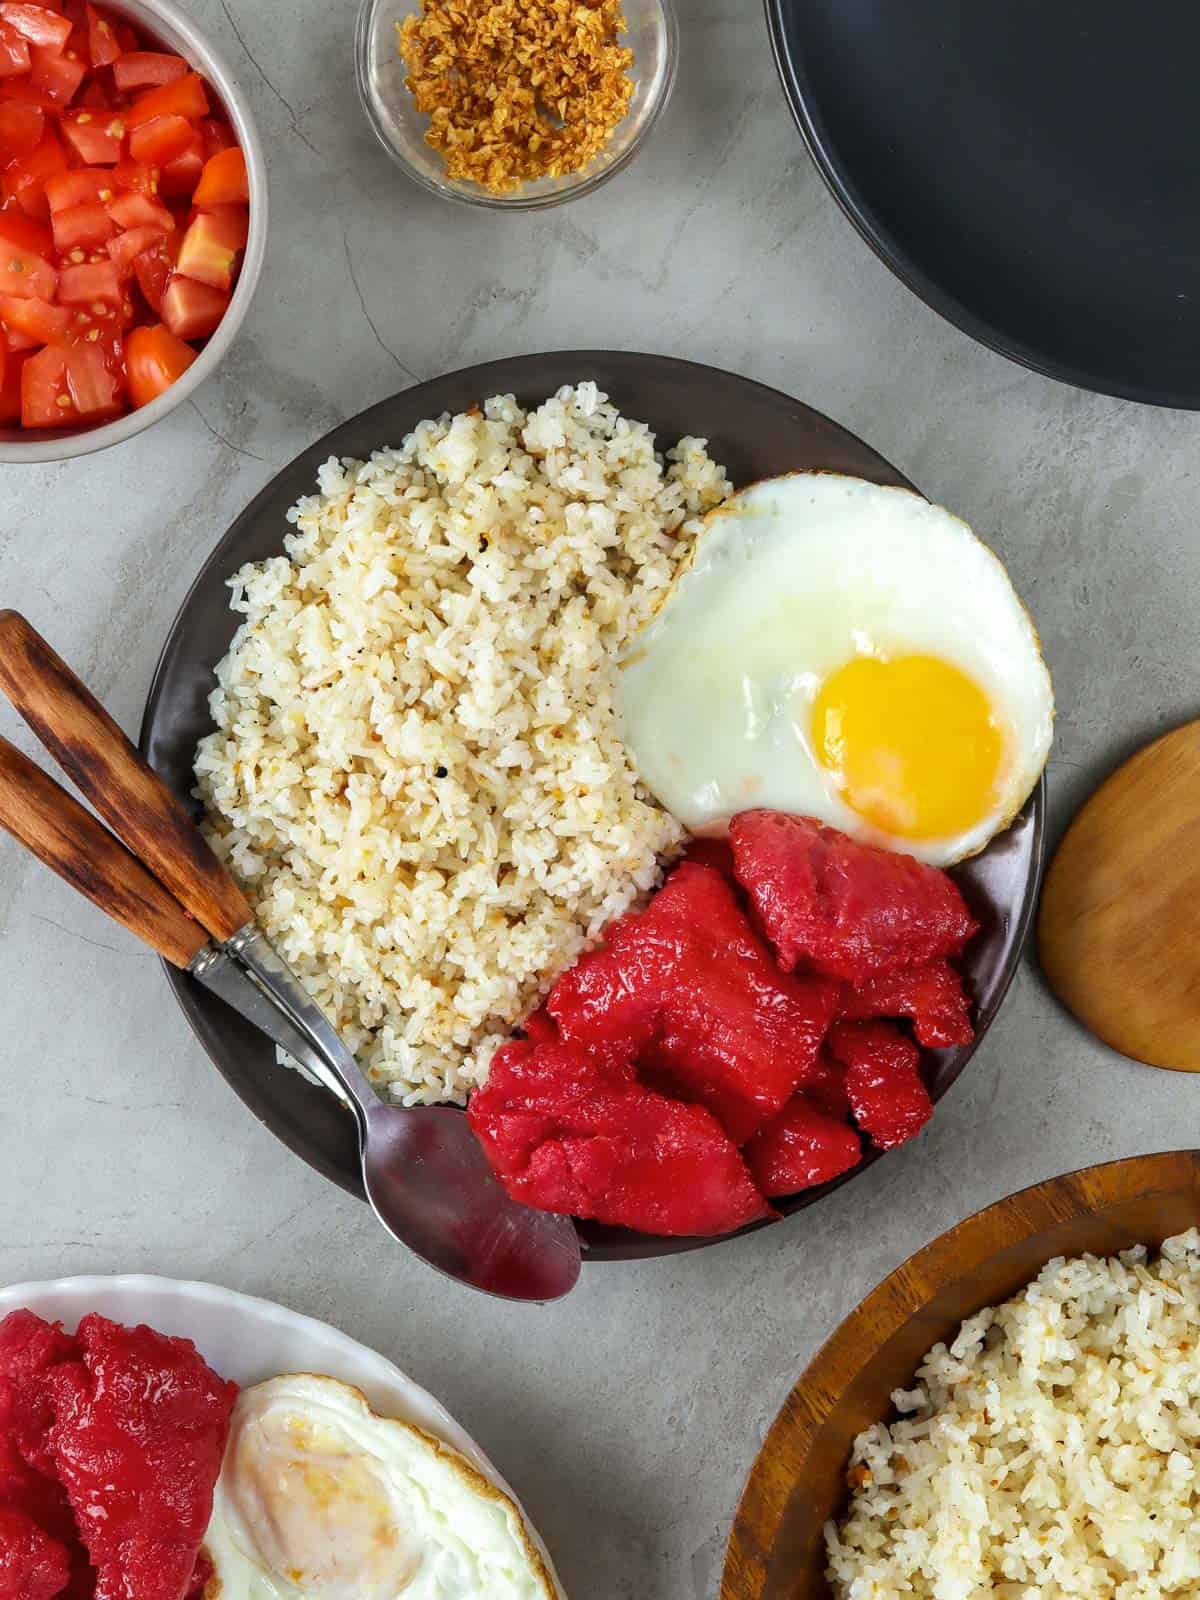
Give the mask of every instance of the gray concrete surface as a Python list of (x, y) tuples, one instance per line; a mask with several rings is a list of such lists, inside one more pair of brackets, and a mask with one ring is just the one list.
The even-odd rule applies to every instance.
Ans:
[[(1034, 611), (1055, 676), (1061, 715), (1050, 780), (1056, 833), (1095, 780), (1137, 742), (1196, 711), (1195, 620), (1200, 604), (1198, 419), (1078, 393), (1009, 365), (943, 323), (887, 274), (847, 225), (810, 166), (785, 109), (754, 0), (681, 0), (683, 55), (675, 101), (635, 167), (591, 198), (540, 216), (491, 217), (440, 202), (409, 185), (374, 147), (353, 94), (350, 0), (190, 0), (251, 93), (271, 160), (273, 230), (263, 284), (240, 341), (218, 376), (165, 424), (121, 448), (64, 468), (5, 469), (0, 477), (0, 603), (25, 609), (134, 730), (160, 642), (196, 568), (237, 511), (294, 454), (339, 420), (416, 379), (499, 355), (570, 346), (659, 349), (738, 370), (792, 392), (850, 427), (993, 540)], [(6, 1101), (0, 1145), (0, 1282), (70, 1273), (142, 1270), (222, 1281), (330, 1320), (393, 1358), (456, 1412), (518, 1487), (556, 1556), (573, 1600), (702, 1600), (715, 1594), (726, 1533), (748, 1464), (791, 1382), (819, 1342), (883, 1273), (961, 1216), (1036, 1179), (1106, 1158), (1179, 1146), (1194, 1137), (1197, 1087), (1191, 1079), (1136, 1067), (1088, 1040), (1057, 1010), (1027, 963), (990, 1037), (924, 1137), (812, 1212), (749, 1240), (658, 1263), (590, 1267), (577, 1294), (556, 1310), (511, 1309), (455, 1289), (385, 1244), (362, 1209), (303, 1167), (245, 1113), (192, 1041), (151, 959), (16, 849), (0, 843), (0, 983)], [(29, 745), (1, 705), (0, 731)]]

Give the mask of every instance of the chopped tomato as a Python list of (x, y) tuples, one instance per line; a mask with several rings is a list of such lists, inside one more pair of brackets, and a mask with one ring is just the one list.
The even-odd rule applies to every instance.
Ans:
[(83, 167), (55, 174), (46, 181), (45, 191), (51, 215), (82, 205), (113, 198), (110, 174), (104, 169), (96, 169)]
[(24, 428), (49, 428), (69, 425), (80, 420), (68, 390), (66, 378), (67, 352), (60, 346), (48, 346), (25, 360), (21, 378), (21, 421)]
[(135, 162), (163, 167), (190, 149), (199, 136), (191, 123), (184, 117), (168, 114), (136, 126), (129, 134), (129, 154)]
[(0, 21), (35, 45), (47, 47), (60, 53), (66, 46), (72, 31), (71, 21), (43, 5), (22, 3), (18, 0), (4, 0), (0, 5)]
[(0, 244), (14, 244), (36, 255), (48, 257), (53, 252), (53, 237), (50, 227), (29, 218), (18, 208), (6, 203), (5, 209), (0, 209)]
[(73, 50), (62, 51), (46, 46), (31, 45), (32, 68), (29, 81), (34, 88), (42, 90), (54, 103), (65, 106), (71, 101), (81, 85), (87, 69), (84, 60)]
[(101, 261), (65, 266), (59, 275), (58, 296), (60, 303), (67, 305), (120, 305), (122, 298), (120, 282), (116, 266), (109, 258)]
[(0, 385), (0, 422), (21, 422), (21, 376), (27, 356), (10, 349), (6, 354), (2, 349), (4, 341), (0, 339), (0, 364), (3, 368), (3, 381)]
[(37, 298), (53, 301), (59, 281), (59, 273), (46, 259), (5, 241), (0, 244), (0, 293), (22, 298)]
[(46, 300), (0, 295), (0, 320), (7, 333), (16, 332), (38, 344), (61, 341), (67, 336), (70, 318), (70, 312), (64, 307), (54, 305)]
[(185, 276), (218, 289), (229, 289), (233, 281), (238, 253), (245, 247), (248, 235), (248, 217), (244, 207), (226, 206), (199, 213), (188, 228), (181, 245), (178, 270)]
[(66, 171), (66, 160), (62, 148), (54, 134), (47, 129), (40, 144), (30, 155), (10, 164), (0, 182), (6, 200), (15, 200), (26, 214), (38, 221), (48, 220), (49, 212), (45, 191), (45, 182), (57, 173)]
[(203, 146), (201, 137), (196, 130), (188, 149), (160, 170), (160, 190), (164, 197), (189, 200), (203, 173)]
[(88, 31), (89, 58), (92, 66), (98, 68), (112, 65), (120, 57), (121, 49), (113, 23), (96, 10), (92, 5), (88, 4), (85, 9)]
[(170, 211), (159, 201), (145, 194), (134, 191), (123, 191), (108, 202), (109, 214), (120, 228), (149, 226), (158, 228), (164, 234), (175, 230), (175, 220)]
[(188, 340), (206, 337), (215, 331), (229, 305), (231, 296), (228, 292), (190, 279), (177, 271), (172, 275), (162, 299), (162, 318), (169, 330), (179, 338)]
[(206, 162), (200, 182), (193, 196), (193, 203), (202, 208), (217, 205), (247, 205), (249, 201), (248, 175), (244, 155), (240, 147), (234, 146), (215, 155)]
[(131, 190), (150, 196), (157, 194), (159, 183), (159, 174), (157, 168), (147, 167), (127, 159), (119, 162), (113, 170), (114, 183), (118, 189)]
[(37, 348), (42, 341), (37, 340), (16, 328), (5, 330), (3, 341), (10, 352), (23, 352)]
[(66, 370), (67, 390), (81, 419), (95, 419), (117, 414), (123, 409), (120, 382), (105, 352), (98, 343), (83, 342), (73, 345), (69, 350)]
[(128, 385), (134, 407), (147, 405), (170, 387), (196, 361), (198, 352), (161, 325), (134, 328), (126, 337), (124, 351)]
[(178, 257), (179, 234), (164, 237), (160, 236), (158, 242), (139, 254), (134, 260), (134, 270), (140, 290), (147, 303), (155, 313), (161, 315), (163, 298)]
[(116, 232), (116, 226), (99, 200), (53, 214), (52, 221), (55, 246), (61, 256), (77, 250), (94, 251), (107, 244)]
[(0, 78), (14, 77), (27, 73), (31, 66), (31, 56), (28, 40), (4, 23), (0, 21)]
[(229, 124), (221, 118), (212, 117), (203, 119), (199, 125), (202, 139), (204, 157), (206, 161), (222, 151), (236, 146), (237, 141)]
[(195, 121), (208, 115), (209, 105), (202, 80), (197, 74), (190, 72), (182, 77), (151, 90), (137, 99), (126, 114), (127, 125), (132, 129), (161, 116), (178, 115)]
[(187, 62), (177, 55), (147, 51), (133, 51), (122, 55), (114, 64), (113, 73), (116, 89), (123, 94), (129, 94), (141, 89), (161, 86), (175, 81), (188, 74)]
[(61, 119), (62, 132), (68, 144), (83, 162), (89, 165), (115, 165), (121, 158), (123, 137), (126, 130), (119, 114), (111, 109), (83, 108)]
[(40, 107), (30, 104), (0, 102), (0, 163), (30, 155), (44, 137), (45, 113)]
[(37, 105), (46, 113), (56, 113), (58, 109), (57, 103), (43, 90), (32, 85), (27, 76), (8, 78), (0, 77), (0, 102)]
[(140, 227), (126, 230), (109, 239), (106, 246), (107, 251), (117, 268), (119, 276), (124, 280), (132, 275), (136, 258), (145, 251), (152, 249), (162, 237), (158, 229), (150, 227)]

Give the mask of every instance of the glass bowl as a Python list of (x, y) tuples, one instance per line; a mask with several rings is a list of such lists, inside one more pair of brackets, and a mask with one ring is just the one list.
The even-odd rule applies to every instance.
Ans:
[(363, 0), (355, 32), (356, 83), (369, 123), (386, 152), (415, 181), (437, 195), (496, 210), (532, 210), (558, 204), (594, 190), (631, 162), (670, 97), (678, 56), (678, 30), (671, 0), (622, 0), (627, 29), (620, 40), (634, 52), (633, 74), (635, 86), (626, 115), (614, 130), (607, 144), (582, 171), (562, 177), (533, 180), (510, 194), (494, 195), (477, 183), (448, 178), (442, 155), (424, 141), (429, 118), (417, 110), (405, 83), (406, 70), (398, 49), (397, 24), (420, 10), (420, 0)]

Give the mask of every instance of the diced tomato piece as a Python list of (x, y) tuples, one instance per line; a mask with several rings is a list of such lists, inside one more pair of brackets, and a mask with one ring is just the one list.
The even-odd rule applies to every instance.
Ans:
[(121, 54), (121, 49), (113, 23), (89, 3), (86, 10), (90, 62), (94, 69), (111, 65), (117, 61)]
[(122, 389), (120, 380), (98, 343), (79, 343), (71, 347), (68, 354), (66, 376), (68, 392), (81, 418), (94, 420), (118, 414), (122, 408)]
[(64, 341), (68, 331), (70, 314), (66, 308), (54, 305), (45, 300), (1, 295), (0, 300), (0, 320), (7, 333), (16, 332), (39, 344)]
[(164, 115), (135, 127), (129, 135), (129, 154), (135, 162), (163, 167), (190, 149), (199, 136), (193, 126), (187, 119), (177, 115)]
[(107, 243), (116, 232), (116, 225), (100, 202), (96, 201), (53, 214), (53, 225), (55, 248), (63, 255), (77, 249), (92, 251)]
[(198, 352), (161, 325), (136, 327), (126, 336), (124, 351), (129, 392), (134, 407), (146, 406), (173, 384), (197, 360)]
[(121, 55), (114, 65), (113, 71), (116, 88), (121, 94), (130, 94), (140, 89), (156, 87), (171, 83), (185, 76), (189, 70), (186, 61), (177, 55), (157, 52), (135, 50)]
[(53, 237), (50, 228), (29, 218), (19, 209), (0, 209), (0, 245), (13, 244), (38, 256), (48, 257), (53, 251)]
[(60, 124), (67, 143), (86, 165), (115, 165), (122, 157), (122, 142), (125, 130), (120, 114), (115, 111), (85, 108), (62, 118)]
[(48, 346), (25, 361), (21, 379), (21, 422), (25, 428), (48, 428), (66, 426), (78, 421), (79, 417), (67, 387), (67, 351), (60, 346)]
[(196, 121), (208, 115), (209, 105), (202, 80), (197, 73), (190, 72), (182, 77), (151, 90), (137, 99), (126, 114), (127, 125), (132, 129), (161, 116), (178, 115)]
[(116, 267), (111, 260), (65, 266), (59, 275), (58, 296), (61, 303), (69, 305), (102, 303), (115, 306), (121, 303), (122, 297), (119, 277)]
[(119, 21), (116, 25), (117, 39), (123, 53), (127, 53), (137, 50), (141, 42), (135, 29), (129, 24)]
[(230, 303), (230, 294), (217, 288), (191, 279), (177, 271), (173, 273), (162, 298), (162, 318), (169, 330), (179, 338), (189, 340), (206, 337), (215, 331)]
[(0, 21), (35, 45), (47, 47), (59, 53), (66, 47), (72, 31), (72, 24), (68, 19), (43, 5), (24, 3), (20, 0), (4, 0), (0, 5)]
[(230, 289), (234, 278), (238, 254), (245, 246), (248, 233), (248, 216), (244, 207), (224, 207), (199, 213), (189, 227), (182, 241), (179, 260), (179, 270), (184, 276), (220, 289)]
[(241, 148), (236, 145), (213, 156), (206, 162), (202, 176), (193, 196), (194, 204), (202, 208), (218, 205), (249, 205), (249, 184), (245, 158)]
[(95, 77), (86, 82), (75, 103), (81, 108), (105, 111), (110, 111), (114, 109), (112, 97), (100, 77)]
[(203, 120), (200, 124), (204, 155), (206, 162), (222, 151), (236, 146), (237, 140), (230, 125), (221, 118), (210, 117)]
[(37, 105), (46, 113), (57, 112), (59, 108), (53, 98), (40, 89), (33, 86), (27, 76), (7, 78), (0, 77), (0, 102)]
[(31, 104), (11, 103), (0, 103), (0, 163), (30, 155), (42, 140), (45, 123), (45, 112), (39, 107)]
[(15, 77), (29, 72), (32, 60), (28, 40), (4, 23), (0, 21), (0, 78)]
[(141, 292), (147, 303), (155, 313), (161, 315), (163, 299), (178, 256), (179, 234), (174, 234), (164, 238), (160, 236), (157, 244), (142, 252), (134, 261), (134, 270)]
[(30, 155), (10, 165), (3, 174), (2, 185), (5, 198), (15, 200), (26, 214), (38, 221), (48, 221), (49, 209), (44, 186), (49, 178), (66, 170), (66, 160), (62, 148), (53, 132), (48, 127), (40, 144)]
[(79, 168), (56, 174), (47, 180), (45, 187), (46, 196), (52, 216), (75, 207), (96, 202), (106, 198), (113, 198), (110, 175), (106, 169)]
[(157, 228), (141, 227), (124, 231), (109, 240), (106, 247), (109, 255), (117, 267), (120, 277), (125, 280), (133, 274), (135, 258), (151, 248), (163, 237)]
[(109, 213), (120, 228), (128, 228), (148, 226), (156, 228), (164, 234), (175, 231), (175, 219), (170, 211), (160, 202), (136, 191), (126, 191), (116, 195), (108, 204)]
[(54, 299), (59, 276), (55, 268), (43, 258), (6, 241), (0, 249), (0, 293), (22, 298)]
[(4, 331), (3, 342), (7, 345), (9, 352), (25, 352), (38, 348), (41, 341), (35, 339), (26, 333), (14, 328)]
[(160, 170), (160, 191), (165, 198), (190, 199), (203, 173), (203, 143), (199, 132), (194, 129), (192, 139), (187, 149)]
[[(23, 368), (28, 357), (23, 353), (10, 349), (2, 357), (3, 381), (0, 385), (0, 422), (21, 422), (21, 384)], [(5, 343), (0, 339), (0, 348)]]
[(152, 197), (158, 193), (159, 177), (158, 169), (125, 159), (119, 162), (113, 170), (113, 177), (115, 185), (118, 189), (135, 191)]
[(61, 106), (69, 104), (78, 90), (86, 73), (86, 64), (79, 54), (73, 50), (61, 51), (48, 47), (33, 45), (31, 49), (32, 65), (30, 81), (33, 87), (43, 90), (52, 101)]

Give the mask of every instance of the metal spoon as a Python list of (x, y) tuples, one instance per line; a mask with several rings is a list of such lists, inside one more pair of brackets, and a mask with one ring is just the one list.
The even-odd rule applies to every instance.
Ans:
[(535, 1211), (511, 1200), (492, 1173), (463, 1113), (451, 1107), (404, 1108), (382, 1102), (332, 1026), (258, 926), (241, 891), (199, 833), (185, 810), (88, 690), (22, 616), (0, 611), (0, 686), (42, 742), (129, 849), (123, 850), (73, 799), (10, 748), (7, 785), (0, 797), (0, 822), (103, 909), (224, 999), (285, 1047), (346, 1104), (356, 1119), (365, 1190), (377, 1218), (393, 1236), (439, 1270), (477, 1288), (518, 1300), (550, 1300), (571, 1290), (582, 1265), (578, 1236), (571, 1219)]

